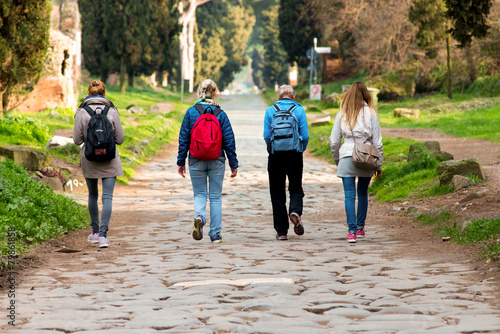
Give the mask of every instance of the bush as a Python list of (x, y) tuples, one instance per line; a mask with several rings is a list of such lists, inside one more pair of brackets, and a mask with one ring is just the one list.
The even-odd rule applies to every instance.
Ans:
[(0, 235), (4, 236), (0, 241), (0, 258), (4, 259), (9, 250), (6, 237), (9, 231), (15, 230), (16, 250), (19, 254), (28, 247), (64, 234), (69, 231), (90, 226), (90, 219), (86, 207), (76, 203), (64, 195), (55, 194), (51, 189), (28, 176), (25, 170), (15, 164), (10, 160), (0, 163)]
[(11, 140), (13, 136), (20, 143), (32, 142), (45, 144), (50, 137), (49, 131), (48, 127), (44, 125), (39, 121), (32, 118), (19, 115), (8, 114), (0, 118), (0, 135), (11, 137)]
[(500, 95), (500, 75), (496, 75), (488, 77), (480, 77), (475, 80), (468, 88), (466, 92), (474, 95), (479, 96), (491, 97)]

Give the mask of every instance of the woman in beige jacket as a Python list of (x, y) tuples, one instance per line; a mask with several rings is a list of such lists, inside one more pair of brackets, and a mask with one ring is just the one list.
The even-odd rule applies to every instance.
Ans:
[[(81, 151), (81, 163), (82, 171), (86, 180), (89, 193), (88, 202), (88, 206), (91, 219), (92, 232), (89, 236), (87, 240), (93, 243), (99, 243), (99, 247), (108, 247), (110, 243), (107, 239), (107, 233), (112, 210), (112, 203), (114, 188), (117, 176), (124, 175), (118, 150), (116, 150), (116, 155), (112, 160), (101, 162), (89, 161), (84, 155), (85, 145), (83, 145)], [(73, 131), (73, 140), (76, 145), (80, 145), (86, 141), (87, 135), (87, 129), (91, 116), (84, 108), (88, 106), (98, 114), (102, 112), (105, 106), (110, 106), (107, 117), (112, 125), (114, 132), (115, 142), (118, 146), (124, 142), (124, 132), (120, 120), (118, 111), (111, 101), (105, 98), (105, 86), (103, 82), (96, 80), (89, 85), (88, 91), (88, 95), (80, 105), (77, 110), (75, 116), (75, 123)], [(99, 224), (98, 191), (98, 180), (102, 178), (102, 205), (101, 221)]]

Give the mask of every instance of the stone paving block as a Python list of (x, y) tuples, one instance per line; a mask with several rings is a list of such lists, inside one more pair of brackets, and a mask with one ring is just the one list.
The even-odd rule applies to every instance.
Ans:
[(339, 315), (349, 317), (353, 317), (357, 318), (359, 317), (364, 318), (368, 316), (372, 315), (372, 312), (362, 309), (358, 308), (354, 306), (355, 307), (342, 307), (334, 308), (330, 310), (324, 312), (325, 315)]

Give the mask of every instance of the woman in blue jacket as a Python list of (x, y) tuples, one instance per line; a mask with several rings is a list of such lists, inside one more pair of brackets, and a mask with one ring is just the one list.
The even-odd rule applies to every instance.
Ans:
[(218, 89), (214, 81), (206, 79), (199, 85), (197, 93), (200, 98), (194, 105), (187, 110), (182, 123), (179, 135), (179, 146), (177, 159), (178, 173), (184, 178), (186, 173), (185, 161), (188, 157), (189, 169), (194, 195), (194, 229), (192, 235), (195, 240), (201, 240), (203, 236), (203, 227), (206, 223), (206, 210), (207, 198), (210, 198), (210, 229), (209, 234), (211, 242), (218, 243), (222, 242), (221, 230), (222, 220), (222, 190), (225, 168), (226, 155), (231, 169), (231, 177), (236, 177), (238, 170), (238, 162), (236, 153), (235, 138), (231, 125), (226, 113), (221, 110), (216, 116), (222, 131), (222, 146), (220, 156), (213, 160), (205, 161), (194, 158), (190, 151), (191, 131), (196, 122), (201, 115), (196, 106), (201, 107), (205, 110), (209, 109), (214, 110), (219, 106), (214, 99)]

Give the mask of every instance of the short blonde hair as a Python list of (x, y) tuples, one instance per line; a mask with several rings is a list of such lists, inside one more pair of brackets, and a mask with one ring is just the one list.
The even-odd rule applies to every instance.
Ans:
[(202, 81), (198, 87), (197, 91), (197, 95), (201, 98), (203, 99), (207, 98), (211, 99), (214, 98), (218, 91), (218, 89), (216, 84), (213, 80), (209, 79), (206, 79)]

